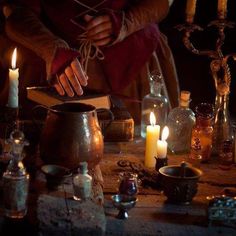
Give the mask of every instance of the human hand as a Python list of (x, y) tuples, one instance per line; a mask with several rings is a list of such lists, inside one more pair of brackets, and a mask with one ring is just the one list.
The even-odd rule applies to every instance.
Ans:
[(85, 21), (88, 23), (86, 28), (87, 30), (87, 37), (93, 41), (98, 46), (104, 46), (110, 43), (113, 39), (112, 34), (113, 33), (112, 26), (112, 21), (109, 15), (103, 15), (95, 17), (94, 17), (87, 14), (84, 17)]
[(57, 76), (57, 81), (54, 85), (55, 88), (60, 95), (65, 95), (65, 92), (68, 96), (72, 97), (74, 96), (74, 92), (79, 96), (83, 94), (83, 91), (82, 86), (86, 86), (88, 78), (85, 72), (84, 72), (78, 59), (74, 59), (71, 63), (70, 65), (65, 68), (64, 72)]

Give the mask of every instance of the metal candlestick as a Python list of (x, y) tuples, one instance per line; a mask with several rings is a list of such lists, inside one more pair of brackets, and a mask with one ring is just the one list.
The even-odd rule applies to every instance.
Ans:
[(9, 138), (11, 132), (15, 129), (19, 129), (20, 124), (19, 115), (19, 108), (14, 108), (6, 106), (4, 109), (3, 114), (3, 118), (2, 122), (5, 124), (4, 127), (4, 135), (3, 137), (5, 140)]
[(219, 152), (219, 148), (224, 141), (229, 139), (233, 139), (232, 129), (229, 116), (228, 105), (229, 96), (230, 90), (231, 76), (230, 69), (228, 65), (228, 59), (232, 57), (236, 61), (236, 53), (231, 53), (223, 56), (222, 47), (225, 40), (225, 28), (234, 28), (236, 23), (223, 19), (219, 19), (210, 22), (206, 27), (213, 27), (217, 28), (218, 32), (218, 38), (215, 46), (215, 50), (200, 50), (195, 47), (191, 41), (191, 34), (195, 31), (203, 31), (204, 29), (198, 25), (191, 23), (187, 23), (176, 26), (178, 30), (183, 32), (183, 44), (188, 50), (194, 54), (199, 55), (208, 56), (211, 60), (210, 66), (212, 77), (213, 77), (216, 91), (215, 104), (215, 117), (214, 122), (213, 145), (213, 153), (218, 154)]

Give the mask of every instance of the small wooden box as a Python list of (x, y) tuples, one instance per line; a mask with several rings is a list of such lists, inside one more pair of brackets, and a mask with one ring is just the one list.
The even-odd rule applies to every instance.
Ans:
[(107, 111), (98, 112), (98, 116), (99, 124), (102, 130), (102, 132), (104, 136), (104, 141), (115, 142), (129, 141), (133, 140), (134, 134), (134, 121), (133, 119), (125, 107), (113, 107), (112, 106), (111, 111), (114, 117), (112, 121), (111, 114)]

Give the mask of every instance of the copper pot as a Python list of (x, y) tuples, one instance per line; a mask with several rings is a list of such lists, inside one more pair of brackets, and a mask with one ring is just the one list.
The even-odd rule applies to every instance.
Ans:
[(98, 122), (96, 110), (94, 106), (79, 103), (67, 102), (66, 103), (60, 104), (47, 108), (48, 111), (44, 127), (42, 132), (40, 144), (40, 155), (43, 161), (48, 164), (57, 164), (72, 169), (79, 165), (79, 162), (87, 161), (90, 168), (94, 167), (101, 159), (103, 155), (103, 150), (104, 146), (102, 134)]

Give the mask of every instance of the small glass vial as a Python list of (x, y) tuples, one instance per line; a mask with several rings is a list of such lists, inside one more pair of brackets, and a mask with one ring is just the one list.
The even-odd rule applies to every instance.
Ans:
[(167, 125), (169, 128), (170, 133), (168, 139), (168, 146), (173, 154), (182, 154), (189, 153), (190, 151), (192, 129), (195, 123), (195, 115), (193, 111), (189, 108), (189, 104), (191, 100), (190, 97), (190, 92), (188, 91), (181, 91), (179, 106), (171, 110), (168, 116), (167, 121)]
[(145, 96), (144, 97), (142, 101), (141, 120), (141, 137), (145, 138), (146, 136), (146, 128), (150, 123), (150, 113), (153, 112), (156, 118), (156, 123), (161, 126), (161, 127), (165, 125), (167, 119), (168, 109), (168, 101), (166, 97), (161, 94), (163, 86), (163, 80), (162, 76), (159, 72), (155, 71), (150, 74), (149, 78), (150, 84), (150, 94), (149, 94)]
[(123, 172), (119, 174), (119, 194), (129, 195), (130, 196), (134, 196), (136, 195), (138, 191), (138, 187), (137, 174), (129, 172)]
[(224, 170), (229, 170), (231, 167), (233, 163), (233, 140), (226, 140), (220, 145), (219, 160), (219, 168), (223, 169)]
[(92, 178), (88, 173), (88, 171), (87, 162), (82, 162), (80, 163), (80, 167), (78, 170), (79, 173), (73, 178), (73, 182), (74, 194), (73, 198), (76, 200), (85, 200), (90, 198), (91, 197), (92, 189)]
[(4, 208), (5, 216), (11, 218), (22, 218), (26, 215), (27, 211), (27, 203), (29, 183), (29, 175), (26, 171), (22, 162), (23, 157), (22, 153), (24, 146), (29, 143), (24, 139), (24, 134), (19, 130), (14, 130), (11, 134), (8, 141), (11, 146), (11, 152), (12, 158), (6, 170), (3, 175), (3, 186)]
[(196, 108), (196, 123), (194, 127), (193, 128), (191, 138), (191, 147), (190, 158), (196, 160), (198, 160), (203, 163), (209, 161), (210, 159), (212, 148), (213, 128), (212, 124), (213, 118), (213, 107), (211, 104), (205, 103), (200, 103)]

